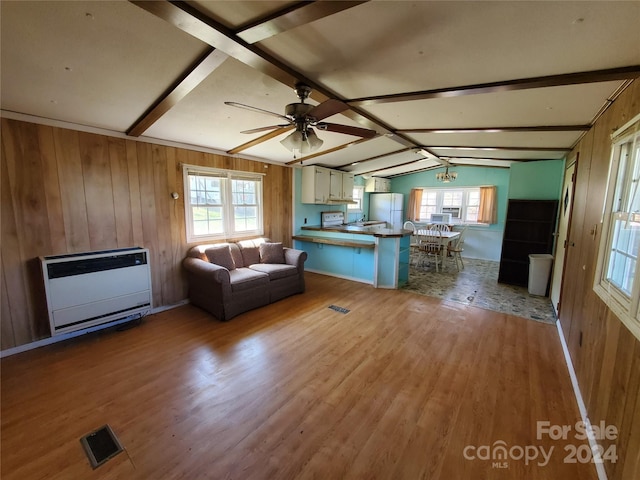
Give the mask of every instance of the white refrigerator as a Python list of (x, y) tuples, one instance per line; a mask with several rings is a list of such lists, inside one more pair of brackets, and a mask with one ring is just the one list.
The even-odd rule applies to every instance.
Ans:
[(369, 221), (383, 221), (387, 222), (389, 228), (397, 229), (401, 229), (404, 223), (403, 216), (403, 194), (395, 193), (371, 193), (369, 199)]

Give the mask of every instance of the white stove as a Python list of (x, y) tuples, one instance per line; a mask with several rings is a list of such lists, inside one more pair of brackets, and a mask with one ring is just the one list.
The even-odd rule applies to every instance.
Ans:
[(321, 227), (323, 228), (344, 225), (345, 221), (344, 212), (340, 211), (330, 211), (326, 212), (321, 212)]

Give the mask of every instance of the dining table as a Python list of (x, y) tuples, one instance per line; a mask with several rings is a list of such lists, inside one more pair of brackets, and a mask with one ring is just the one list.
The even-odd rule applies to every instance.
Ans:
[(454, 240), (459, 237), (461, 232), (457, 231), (441, 231), (425, 229), (419, 229), (414, 233), (419, 236), (426, 237), (430, 240), (434, 240), (440, 238), (441, 245), (444, 247), (448, 247), (450, 243)]

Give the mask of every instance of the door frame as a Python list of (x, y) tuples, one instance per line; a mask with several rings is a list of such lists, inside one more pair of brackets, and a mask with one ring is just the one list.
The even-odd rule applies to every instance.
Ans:
[[(565, 278), (564, 274), (567, 260), (567, 247), (569, 246), (576, 185), (576, 178), (578, 170), (579, 152), (575, 152), (575, 156), (570, 157), (564, 170), (565, 174), (563, 178), (563, 188), (561, 196), (565, 195), (564, 188), (566, 183), (568, 171), (573, 168), (572, 178), (570, 186), (571, 190), (570, 195), (571, 200), (566, 213), (567, 217), (567, 228), (563, 245), (558, 241), (560, 237), (559, 232), (563, 198), (560, 199), (560, 204), (558, 220), (558, 230), (556, 233), (556, 244), (554, 252), (554, 256), (557, 260), (559, 248), (564, 249), (563, 256), (561, 264), (555, 261), (552, 274), (549, 295), (553, 308), (556, 314), (556, 318), (560, 319), (560, 313), (562, 306), (562, 297)], [(554, 305), (553, 296), (556, 287), (559, 289), (558, 294), (558, 303)]]

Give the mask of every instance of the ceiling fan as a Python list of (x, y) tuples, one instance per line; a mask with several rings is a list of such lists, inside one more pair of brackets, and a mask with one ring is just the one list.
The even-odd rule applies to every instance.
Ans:
[(297, 150), (303, 154), (309, 153), (319, 149), (323, 142), (316, 134), (312, 127), (322, 130), (357, 136), (364, 138), (372, 138), (378, 135), (376, 131), (364, 128), (338, 124), (322, 122), (323, 119), (349, 109), (348, 105), (339, 100), (329, 99), (316, 106), (305, 103), (311, 92), (311, 88), (303, 83), (296, 83), (294, 90), (301, 102), (286, 104), (284, 116), (279, 114), (255, 107), (235, 102), (223, 102), (227, 105), (273, 116), (282, 120), (287, 123), (246, 130), (241, 132), (248, 134), (279, 129), (288, 129), (292, 126), (296, 127), (294, 132), (281, 141), (280, 143), (295, 154)]

